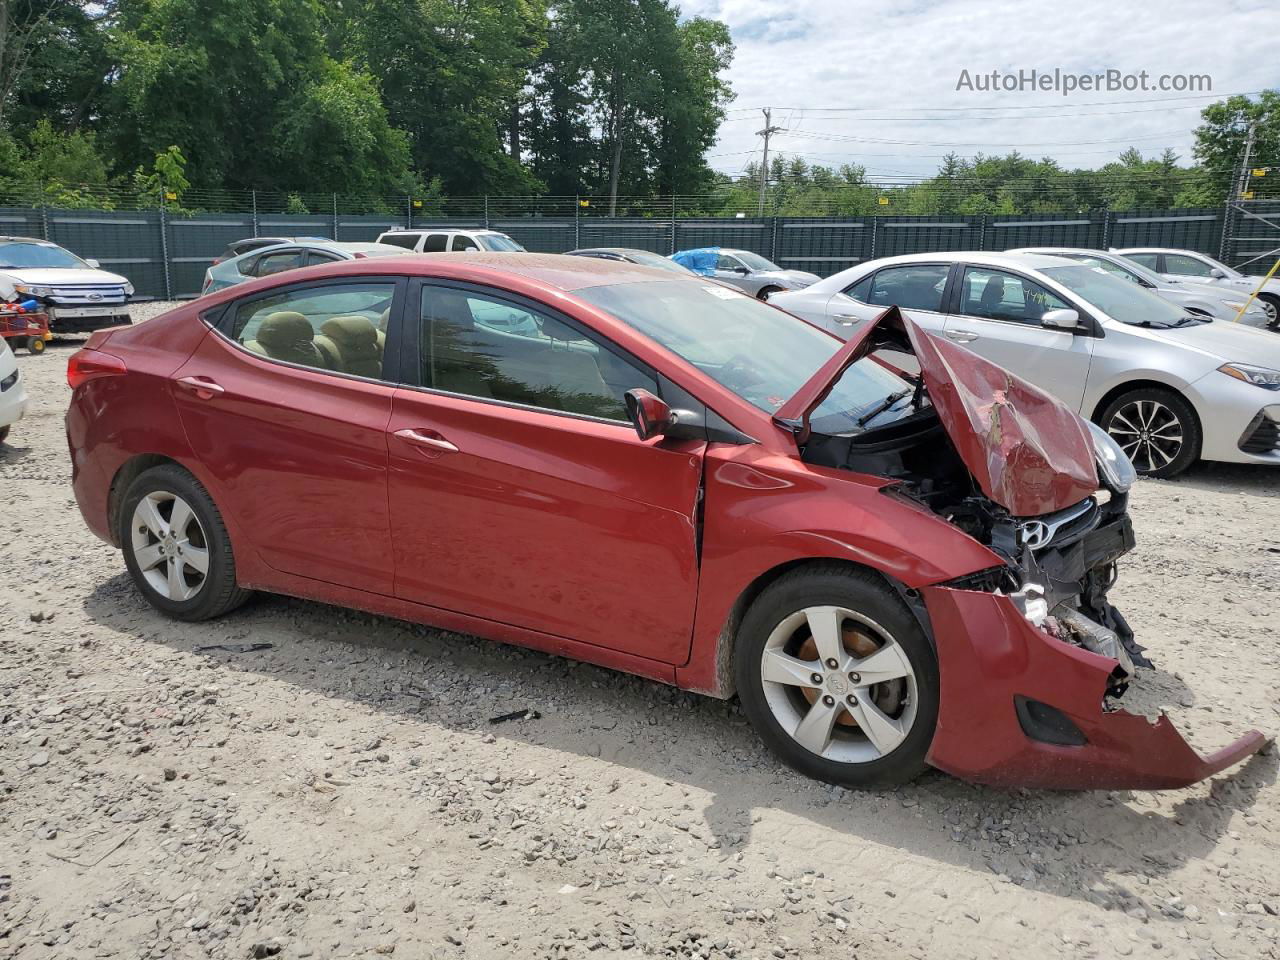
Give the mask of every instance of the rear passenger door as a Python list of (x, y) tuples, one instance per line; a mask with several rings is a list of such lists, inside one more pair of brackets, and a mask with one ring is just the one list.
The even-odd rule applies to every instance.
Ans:
[[(192, 449), (217, 488), (215, 494), (263, 562), (277, 570), (304, 578), (390, 595), (393, 585), (387, 493), (387, 427), (398, 370), (397, 351), (382, 348), (396, 340), (398, 309), (407, 280), (382, 276), (288, 285), (231, 301), (218, 316), (215, 329), (173, 377), (172, 388)], [(379, 327), (390, 319), (390, 339)]]
[(827, 305), (828, 329), (845, 340), (865, 322), (878, 316), (889, 306), (897, 306), (918, 325), (932, 332), (941, 333), (945, 325), (944, 296), (951, 267), (949, 263), (921, 263), (886, 267), (860, 279), (843, 291), (833, 296)]
[(1041, 326), (1043, 313), (1057, 309), (1081, 309), (1033, 280), (1010, 271), (978, 266), (965, 266), (957, 279), (958, 288), (954, 296), (954, 313), (948, 317), (944, 336), (1051, 393), (1078, 411), (1083, 399), (1095, 341), (1093, 337)]
[(626, 416), (623, 395), (638, 386), (660, 395), (667, 388), (652, 371), (570, 317), (547, 306), (476, 286), (424, 282), (409, 297), (409, 312), (418, 323), (412, 369), (404, 372), (417, 385), (397, 391), (389, 427), (390, 488), (397, 597), (670, 664), (685, 662), (690, 640), (698, 574), (695, 521), (705, 441), (640, 442)]

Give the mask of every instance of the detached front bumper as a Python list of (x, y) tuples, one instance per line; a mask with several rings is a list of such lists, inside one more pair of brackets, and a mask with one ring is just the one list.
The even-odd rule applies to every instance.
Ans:
[(132, 324), (131, 317), (126, 303), (92, 307), (69, 307), (50, 304), (42, 308), (48, 313), (50, 330), (56, 334), (89, 333), (110, 327)]
[(1104, 696), (1116, 662), (1049, 636), (1029, 623), (1006, 596), (937, 586), (922, 590), (935, 635), (941, 682), (939, 718), (927, 762), (957, 777), (990, 785), (1061, 789), (1166, 789), (1184, 787), (1220, 772), (1262, 749), (1269, 739), (1255, 730), (1206, 758), (1196, 753), (1164, 715), (1155, 723), (1122, 710), (1104, 712)]

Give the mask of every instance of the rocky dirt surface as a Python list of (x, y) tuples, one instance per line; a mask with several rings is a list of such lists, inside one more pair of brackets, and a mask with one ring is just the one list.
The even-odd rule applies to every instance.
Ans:
[[(165, 620), (146, 605), (127, 579), (120, 556), (84, 529), (70, 492), (62, 421), (66, 343), (20, 362), (36, 401), (0, 456), (0, 958), (301, 957), (549, 958), (630, 955), (709, 958), (1280, 957), (1280, 796), (1275, 749), (1208, 783), (1182, 791), (1065, 794), (981, 789), (934, 773), (901, 790), (856, 794), (800, 779), (765, 753), (737, 707), (562, 659), (312, 603), (263, 596), (221, 622), (190, 626)], [(1126, 562), (1115, 596), (1160, 668), (1153, 681), (1176, 721), (1201, 749), (1219, 746), (1250, 726), (1280, 731), (1280, 473), (1238, 467), (1202, 467), (1179, 482), (1142, 481), (1133, 500), (1140, 547)], [(524, 709), (537, 712), (496, 725), (488, 718)]]

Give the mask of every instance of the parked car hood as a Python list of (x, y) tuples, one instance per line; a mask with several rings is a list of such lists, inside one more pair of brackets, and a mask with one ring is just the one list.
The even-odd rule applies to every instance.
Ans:
[(1190, 347), (1222, 361), (1247, 362), (1280, 370), (1280, 336), (1273, 332), (1242, 323), (1215, 319), (1210, 322), (1171, 328), (1129, 327), (1153, 339), (1184, 347)]
[(1084, 421), (1072, 410), (1042, 390), (959, 345), (928, 333), (902, 314), (898, 307), (890, 307), (846, 342), (775, 414), (775, 421), (796, 433), (798, 444), (808, 441), (810, 417), (849, 367), (882, 346), (914, 353), (933, 407), (960, 457), (986, 496), (1018, 517), (1034, 516), (1066, 509), (1098, 491), (1099, 486), (1092, 438)]
[(805, 271), (789, 270), (778, 270), (776, 271), (759, 271), (753, 274), (753, 279), (768, 279), (782, 281), (797, 289), (809, 286), (821, 279), (816, 275)]
[(0, 267), (0, 271), (13, 282), (34, 285), (99, 284), (123, 284), (127, 282), (124, 277), (102, 270), (87, 268), (8, 268)]

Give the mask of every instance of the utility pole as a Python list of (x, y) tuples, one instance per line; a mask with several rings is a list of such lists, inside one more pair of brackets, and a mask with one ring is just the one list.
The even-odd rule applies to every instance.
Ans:
[(1249, 183), (1251, 156), (1255, 140), (1256, 121), (1251, 121), (1248, 128), (1247, 135), (1238, 175), (1234, 197), (1237, 201), (1241, 200)]
[(769, 142), (771, 134), (781, 132), (781, 128), (771, 125), (771, 108), (764, 108), (763, 112), (766, 122), (763, 130), (756, 133), (763, 138), (763, 154), (760, 175), (758, 216), (764, 216), (768, 175)]

